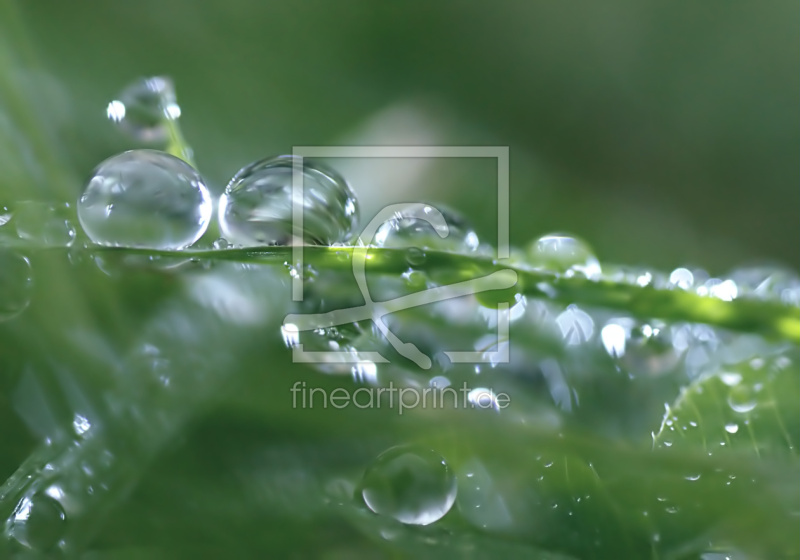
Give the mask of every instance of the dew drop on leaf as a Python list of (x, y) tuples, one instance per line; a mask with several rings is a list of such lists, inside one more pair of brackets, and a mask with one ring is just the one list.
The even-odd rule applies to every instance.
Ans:
[(179, 117), (181, 112), (176, 100), (174, 85), (169, 78), (156, 76), (137, 80), (125, 87), (107, 107), (107, 117), (134, 138), (143, 142), (166, 142), (169, 138), (169, 131), (166, 123)]
[(6, 525), (6, 532), (8, 537), (24, 547), (37, 552), (46, 552), (52, 549), (62, 537), (66, 523), (66, 515), (60, 503), (50, 496), (44, 493), (38, 493), (30, 497), (25, 497), (20, 501)]
[(54, 205), (43, 202), (31, 201), (26, 201), (19, 204), (14, 213), (14, 223), (19, 239), (44, 247), (69, 247), (73, 244), (76, 234), (75, 228), (69, 218), (70, 210), (69, 205)]
[(180, 159), (160, 151), (150, 150), (132, 150), (109, 158), (97, 167), (78, 204), (78, 216), (83, 229), (93, 242), (100, 245), (167, 250), (179, 250), (192, 245), (205, 233), (210, 221), (213, 205), (203, 178), (189, 165)]
[(455, 475), (443, 458), (431, 450), (409, 446), (400, 446), (389, 449), (378, 456), (365, 472), (361, 486), (362, 497), (367, 506), (375, 513), (392, 517), (403, 523), (413, 525), (428, 525), (441, 519), (451, 508), (456, 499), (457, 487)]
[(601, 268), (598, 260), (587, 243), (575, 237), (559, 233), (553, 233), (540, 237), (528, 245), (528, 253), (529, 263), (535, 267), (559, 273), (571, 275), (577, 273), (592, 279), (600, 275)]
[(735, 412), (742, 413), (747, 413), (754, 409), (756, 405), (756, 397), (754, 393), (753, 388), (746, 384), (740, 384), (731, 388), (728, 397), (728, 404)]
[(8, 250), (0, 249), (0, 321), (9, 320), (19, 315), (28, 307), (32, 295), (33, 281), (32, 270), (28, 259)]
[[(479, 246), (479, 238), (465, 218), (457, 212), (449, 208), (415, 204), (397, 211), (394, 217), (388, 220), (378, 228), (373, 241), (374, 246), (388, 248), (408, 248), (412, 259), (419, 260), (418, 253), (426, 249), (463, 253), (475, 252)], [(417, 267), (422, 261), (415, 264), (408, 263)]]
[[(317, 245), (330, 245), (348, 240), (358, 219), (358, 205), (354, 194), (344, 179), (336, 172), (304, 158), (289, 156), (280, 156), (257, 161), (243, 168), (232, 178), (220, 200), (219, 209), (219, 220), (222, 233), (231, 243), (242, 246), (290, 245), (296, 242)], [(302, 179), (302, 199), (298, 200), (293, 194), (293, 181), (296, 170)], [(302, 210), (302, 229), (295, 231), (294, 206)]]

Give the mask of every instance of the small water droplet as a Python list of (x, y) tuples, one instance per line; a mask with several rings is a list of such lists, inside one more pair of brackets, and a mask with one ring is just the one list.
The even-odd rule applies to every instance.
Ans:
[(0, 206), (0, 227), (5, 226), (12, 218), (13, 214), (10, 209), (6, 206)]
[(23, 498), (18, 504), (6, 526), (7, 535), (26, 548), (39, 552), (45, 552), (51, 550), (62, 537), (66, 523), (66, 515), (61, 505), (58, 501), (44, 493), (40, 493), (32, 496)]
[(733, 387), (739, 384), (742, 380), (741, 374), (733, 372), (722, 372), (718, 374), (720, 379), (723, 383), (729, 387)]
[(601, 338), (603, 345), (610, 356), (614, 358), (619, 358), (625, 355), (626, 342), (628, 335), (625, 328), (617, 324), (612, 323), (605, 325), (601, 331)]
[(725, 425), (725, 429), (727, 433), (733, 434), (737, 433), (739, 428), (738, 424), (734, 423), (729, 423)]
[(500, 410), (500, 404), (497, 397), (493, 391), (489, 389), (480, 387), (473, 389), (468, 393), (467, 398), (468, 402), (475, 408), (480, 409), (488, 409), (498, 411)]
[[(241, 169), (229, 182), (219, 204), (219, 221), (223, 235), (232, 242), (241, 246), (290, 245), (296, 243), (327, 245), (345, 241), (351, 234), (358, 219), (358, 206), (355, 196), (346, 182), (339, 174), (307, 159), (290, 156), (280, 156), (255, 162)], [(302, 199), (298, 200), (294, 194), (293, 181), (296, 170), (302, 179)], [(302, 230), (296, 230), (294, 220), (294, 206), (302, 207)]]
[(223, 250), (231, 248), (231, 244), (224, 238), (219, 238), (213, 242), (212, 246), (214, 250)]
[(690, 475), (685, 477), (686, 480), (691, 481), (696, 481), (700, 479), (701, 475), (699, 474), (695, 475)]
[(31, 201), (20, 202), (14, 212), (14, 224), (18, 235), (20, 239), (45, 247), (69, 247), (73, 244), (76, 234), (75, 228), (70, 220), (70, 209), (68, 204), (62, 205), (55, 205), (43, 202)]
[(457, 252), (475, 252), (479, 246), (478, 237), (465, 218), (450, 208), (416, 204), (398, 210), (393, 218), (382, 224), (375, 234), (373, 242), (376, 247), (391, 248), (407, 248), (417, 250), (427, 249)]
[(417, 247), (409, 247), (406, 251), (406, 262), (412, 267), (420, 266), (424, 263), (427, 257), (424, 251)]
[(560, 233), (553, 233), (541, 237), (530, 244), (527, 251), (531, 266), (565, 274), (578, 273), (590, 278), (596, 278), (601, 274), (601, 268), (599, 262), (588, 244), (578, 238)]
[(756, 399), (752, 388), (745, 384), (740, 384), (731, 388), (728, 397), (728, 404), (735, 412), (742, 413), (746, 413), (752, 411), (756, 405)]
[(681, 268), (674, 269), (669, 277), (669, 281), (668, 286), (684, 290), (689, 290), (693, 287), (694, 281), (694, 276), (692, 272), (686, 268)]
[(27, 308), (31, 300), (33, 284), (32, 270), (28, 259), (10, 251), (0, 249), (0, 321), (6, 321), (18, 316)]
[(390, 516), (405, 524), (418, 525), (426, 525), (436, 522), (448, 512), (455, 501), (457, 490), (456, 477), (442, 457), (430, 450), (408, 446), (398, 446), (381, 453), (366, 471), (361, 484), (362, 496), (367, 506), (375, 513)]
[(429, 380), (429, 384), (431, 388), (437, 389), (441, 390), (451, 385), (451, 381), (447, 377), (441, 376), (435, 376)]
[(594, 333), (594, 322), (591, 316), (573, 304), (566, 307), (568, 308), (556, 317), (556, 322), (562, 333), (564, 340), (567, 345), (578, 345), (589, 341), (592, 337)]
[(137, 140), (150, 143), (157, 142), (166, 142), (169, 138), (168, 121), (177, 119), (181, 113), (176, 97), (174, 86), (170, 78), (156, 76), (139, 79), (125, 87), (115, 99), (109, 103), (106, 112), (108, 118)]
[(171, 250), (183, 249), (195, 243), (208, 228), (212, 211), (212, 201), (203, 179), (190, 165), (172, 155), (153, 150), (132, 150), (107, 159), (96, 168), (90, 181), (78, 204), (78, 217), (83, 228), (93, 242), (100, 245)]
[(425, 289), (427, 286), (427, 277), (424, 273), (415, 270), (409, 269), (401, 275), (404, 280), (406, 285), (413, 291), (417, 291)]

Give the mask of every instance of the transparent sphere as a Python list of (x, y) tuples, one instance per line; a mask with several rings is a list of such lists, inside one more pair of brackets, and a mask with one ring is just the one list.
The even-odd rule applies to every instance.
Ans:
[(68, 247), (72, 245), (75, 239), (76, 231), (70, 219), (70, 210), (69, 205), (52, 205), (47, 203), (34, 201), (20, 202), (14, 213), (14, 222), (19, 238), (46, 247)]
[(579, 273), (590, 278), (599, 276), (601, 268), (598, 260), (587, 243), (575, 237), (559, 233), (553, 233), (541, 237), (531, 243), (528, 247), (528, 257), (531, 265), (560, 273)]
[(168, 121), (176, 119), (180, 116), (180, 109), (177, 103), (174, 86), (171, 80), (166, 77), (154, 76), (137, 80), (127, 85), (107, 107), (107, 115), (110, 120), (119, 126), (134, 138), (144, 142), (166, 142), (169, 138)]
[(385, 248), (406, 248), (439, 250), (462, 253), (476, 251), (479, 246), (479, 240), (477, 235), (464, 217), (452, 209), (421, 205), (411, 205), (396, 212), (394, 217), (380, 226), (372, 242), (375, 246)]
[(66, 515), (60, 503), (48, 495), (42, 493), (38, 493), (30, 497), (23, 498), (17, 506), (10, 521), (6, 525), (7, 536), (26, 548), (39, 552), (46, 552), (55, 547), (64, 534), (66, 523)]
[(203, 179), (196, 170), (182, 160), (163, 152), (152, 150), (132, 150), (109, 158), (98, 166), (78, 203), (78, 218), (85, 232), (93, 242), (100, 245), (169, 250), (178, 250), (192, 245), (203, 235), (208, 227), (212, 212), (212, 201)]
[[(230, 243), (241, 246), (288, 245), (298, 242), (315, 245), (329, 245), (348, 240), (358, 219), (358, 206), (356, 198), (344, 179), (335, 172), (309, 160), (288, 156), (280, 156), (275, 158), (258, 161), (243, 168), (232, 178), (220, 200), (219, 209), (219, 221), (222, 234)], [(302, 172), (302, 198), (297, 200), (293, 197), (293, 177), (295, 167)], [(293, 200), (302, 211), (302, 229), (295, 231)]]
[(407, 446), (398, 446), (390, 449), (379, 455), (365, 472), (361, 486), (363, 499), (368, 507), (375, 513), (392, 517), (403, 523), (415, 525), (428, 525), (441, 519), (450, 509), (455, 502), (457, 491), (456, 477), (443, 458), (431, 450)]
[(29, 261), (25, 258), (13, 252), (0, 248), (0, 321), (9, 320), (21, 314), (28, 306), (31, 300), (33, 288), (32, 270)]

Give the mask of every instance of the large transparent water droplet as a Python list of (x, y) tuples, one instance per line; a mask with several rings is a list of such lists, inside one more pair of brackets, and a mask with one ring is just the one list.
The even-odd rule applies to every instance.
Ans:
[(457, 492), (456, 477), (443, 458), (431, 450), (407, 446), (399, 446), (388, 450), (378, 456), (370, 467), (365, 472), (361, 487), (364, 501), (373, 512), (392, 517), (403, 523), (417, 525), (428, 525), (441, 519), (451, 508), (455, 500)]
[[(256, 162), (243, 168), (232, 178), (220, 200), (219, 209), (219, 220), (222, 233), (231, 243), (243, 246), (288, 245), (297, 242), (319, 245), (331, 245), (348, 239), (358, 219), (358, 205), (354, 194), (343, 178), (337, 173), (307, 159), (290, 156), (281, 156)], [(302, 178), (302, 198), (296, 198), (293, 194), (293, 178), (296, 169)], [(302, 209), (302, 227), (296, 230), (294, 216), (294, 205)]]
[(169, 138), (168, 121), (176, 119), (182, 114), (177, 103), (174, 86), (170, 78), (157, 76), (140, 79), (130, 84), (120, 92), (116, 99), (110, 102), (107, 108), (107, 115), (110, 120), (118, 125), (134, 138), (143, 142), (166, 142)]
[(70, 219), (71, 215), (69, 205), (54, 205), (44, 202), (26, 201), (19, 204), (15, 210), (13, 223), (20, 239), (38, 245), (46, 247), (70, 247), (75, 239), (76, 231)]
[(0, 249), (0, 321), (9, 320), (21, 314), (28, 306), (31, 300), (33, 284), (31, 266), (27, 259), (11, 251)]
[(379, 227), (372, 242), (376, 247), (391, 248), (408, 248), (416, 253), (421, 249), (430, 249), (462, 253), (476, 251), (479, 247), (479, 240), (475, 232), (463, 216), (449, 208), (415, 204), (399, 210), (394, 217)]
[(150, 150), (131, 150), (107, 159), (96, 168), (91, 179), (78, 204), (78, 217), (83, 228), (91, 240), (100, 245), (173, 250), (182, 249), (191, 245), (201, 237), (208, 227), (212, 211), (212, 202), (204, 180), (195, 169), (180, 159), (160, 151)]
[(553, 233), (541, 237), (530, 244), (528, 248), (528, 254), (530, 262), (533, 266), (560, 273), (567, 274), (578, 273), (590, 278), (599, 276), (601, 269), (599, 262), (588, 244), (578, 238), (559, 233)]
[(7, 536), (26, 548), (39, 552), (45, 552), (51, 550), (63, 536), (66, 523), (66, 515), (60, 503), (45, 493), (23, 498), (18, 504), (6, 526)]

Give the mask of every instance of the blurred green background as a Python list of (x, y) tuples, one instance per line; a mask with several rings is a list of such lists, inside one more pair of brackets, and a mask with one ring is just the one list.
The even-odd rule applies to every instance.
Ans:
[[(28, 85), (68, 162), (84, 179), (100, 160), (131, 145), (105, 120), (104, 107), (124, 85), (140, 75), (164, 74), (174, 77), (183, 111), (182, 124), (200, 168), (219, 190), (237, 169), (256, 158), (290, 151), (293, 145), (388, 144), (508, 145), (511, 153), (512, 242), (518, 244), (555, 229), (588, 238), (602, 260), (668, 268), (693, 263), (720, 274), (737, 265), (771, 260), (800, 267), (799, 170), (797, 2), (704, 2), (423, 2), (307, 1), (299, 2), (154, 0), (74, 3), (51, 1), (20, 3), (18, 15), (38, 58), (38, 69), (24, 63), (17, 82)], [(494, 171), (488, 162), (451, 161), (428, 165), (411, 161), (408, 168), (342, 166), (369, 210), (394, 198), (444, 201), (466, 214), (489, 242), (494, 236)], [(20, 23), (7, 18), (5, 38), (12, 42), (21, 37)]]
[[(717, 275), (750, 262), (776, 261), (799, 268), (798, 6), (794, 3), (476, 2), (258, 2), (254, 0), (73, 3), (0, 1), (0, 206), (27, 199), (59, 197), (74, 204), (97, 163), (134, 145), (105, 118), (105, 107), (132, 79), (159, 74), (173, 77), (182, 109), (181, 126), (216, 194), (239, 168), (260, 157), (290, 152), (294, 145), (509, 145), (511, 160), (511, 242), (519, 246), (544, 233), (567, 230), (590, 241), (602, 261), (669, 268), (696, 264)], [(278, 329), (288, 302), (288, 277), (281, 266), (220, 266), (174, 274), (154, 269), (99, 267), (79, 253), (41, 252), (31, 256), (35, 277), (30, 307), (20, 318), (0, 324), (0, 433), (4, 441), (0, 472), (24, 474), (8, 482), (0, 507), (5, 516), (57, 476), (81, 502), (64, 529), (76, 551), (91, 544), (101, 558), (153, 557), (148, 547), (191, 557), (246, 557), (265, 552), (332, 558), (400, 556), (390, 545), (375, 545), (386, 520), (360, 509), (328, 503), (328, 482), (356, 480), (377, 453), (400, 442), (424, 440), (460, 469), (473, 454), (488, 464), (509, 500), (517, 499), (520, 533), (489, 537), (486, 558), (520, 545), (517, 557), (531, 557), (527, 546), (614, 558), (647, 556), (657, 541), (677, 559), (715, 538), (709, 526), (756, 549), (797, 552), (799, 545), (785, 528), (796, 524), (796, 432), (764, 428), (763, 441), (778, 433), (772, 457), (745, 442), (741, 454), (708, 453), (691, 442), (670, 454), (652, 453), (650, 432), (658, 430), (664, 407), (690, 379), (679, 366), (675, 376), (627, 375), (596, 340), (585, 349), (563, 348), (535, 329), (520, 330), (522, 375), (484, 375), (492, 383), (512, 385), (520, 416), (427, 415), (397, 416), (379, 411), (300, 411), (289, 406), (289, 389), (299, 378), (330, 389), (357, 383), (293, 364)], [(403, 200), (445, 202), (471, 219), (482, 239), (495, 241), (495, 169), (490, 161), (332, 161), (353, 184), (367, 220), (381, 204)], [(584, 398), (573, 415), (558, 413), (535, 368), (555, 358)], [(430, 557), (429, 540), (488, 537), (454, 514), (443, 527), (397, 539), (409, 557)], [(795, 428), (797, 368), (793, 362), (761, 414)], [(743, 354), (797, 351), (720, 331), (711, 336), (710, 355), (727, 345)], [(101, 468), (109, 452), (118, 463), (96, 480), (112, 480), (110, 498), (85, 491), (94, 481), (82, 462)], [(650, 521), (646, 511), (665, 491), (683, 514)], [(75, 412), (85, 413), (97, 428), (72, 448)], [(583, 494), (598, 496), (572, 513), (551, 503)], [(702, 434), (728, 438), (723, 418), (710, 415)], [(464, 334), (458, 321), (434, 322), (429, 330)], [(729, 487), (728, 472), (757, 485)], [(55, 433), (54, 457), (39, 441)], [(261, 317), (250, 324), (238, 314), (243, 307)], [(472, 369), (454, 372), (472, 381)], [(693, 349), (705, 352), (705, 337)]]

